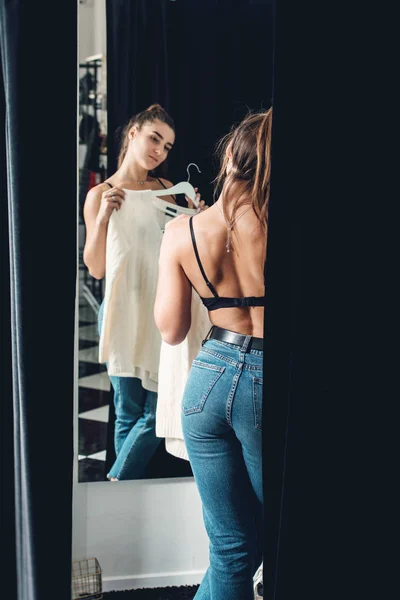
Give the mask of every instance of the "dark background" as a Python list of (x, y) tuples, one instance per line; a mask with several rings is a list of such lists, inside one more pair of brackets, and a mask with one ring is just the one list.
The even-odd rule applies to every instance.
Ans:
[(168, 160), (166, 177), (174, 183), (187, 179), (186, 166), (193, 161), (203, 173), (198, 174), (194, 166), (190, 169), (191, 183), (197, 187), (208, 204), (212, 202), (213, 187), (211, 183), (217, 172), (218, 162), (214, 156), (215, 143), (250, 110), (269, 108), (272, 102), (273, 44), (273, 1), (183, 0), (176, 2), (165, 0), (107, 0), (107, 47), (108, 141), (108, 175), (115, 171), (118, 152), (118, 129), (135, 114), (156, 102), (164, 106), (176, 123), (176, 141)]

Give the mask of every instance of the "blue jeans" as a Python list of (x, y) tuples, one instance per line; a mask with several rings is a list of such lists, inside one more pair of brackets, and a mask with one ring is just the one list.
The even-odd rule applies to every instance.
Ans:
[[(162, 440), (155, 433), (155, 419), (157, 399), (157, 393), (144, 389), (140, 379), (133, 377), (127, 377), (109, 376), (114, 392), (115, 421), (114, 430), (114, 443), (116, 458), (107, 475), (108, 479), (114, 478), (120, 480), (139, 479), (144, 478), (147, 465)], [(104, 300), (99, 310), (98, 323), (99, 336), (101, 331)]]
[(209, 567), (195, 596), (195, 600), (253, 600), (253, 575), (258, 566), (255, 562), (257, 554), (257, 518), (262, 512), (262, 384), (263, 351), (247, 350), (249, 335), (242, 347), (215, 340), (206, 341), (193, 363), (186, 386), (182, 403), (182, 428), (191, 465), (202, 503), (204, 522), (210, 542)]

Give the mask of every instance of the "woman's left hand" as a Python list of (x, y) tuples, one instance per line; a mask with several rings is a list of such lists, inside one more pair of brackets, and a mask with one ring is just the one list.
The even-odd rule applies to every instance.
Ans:
[[(204, 202), (206, 201), (202, 200), (201, 199), (201, 195), (198, 191), (198, 188), (194, 188), (196, 194), (196, 198), (198, 205), (197, 212), (201, 212), (205, 210), (210, 207)], [(196, 208), (192, 200), (186, 196), (186, 199), (188, 203), (188, 208)]]

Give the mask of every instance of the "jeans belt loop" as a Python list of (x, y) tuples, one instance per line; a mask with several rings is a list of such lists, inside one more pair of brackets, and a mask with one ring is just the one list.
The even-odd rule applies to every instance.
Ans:
[(210, 339), (210, 334), (212, 331), (214, 327), (213, 325), (208, 332), (206, 336), (202, 342), (201, 345), (203, 346), (208, 339)]

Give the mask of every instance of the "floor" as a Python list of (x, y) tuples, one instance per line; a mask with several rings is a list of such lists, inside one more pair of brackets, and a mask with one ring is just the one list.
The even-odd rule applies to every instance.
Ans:
[(112, 400), (112, 393), (109, 379), (106, 371), (106, 367), (98, 362), (98, 350), (97, 315), (95, 311), (82, 294), (80, 294), (79, 309), (79, 337), (78, 374), (79, 408), (78, 412), (79, 440), (78, 456), (79, 460), (79, 481), (105, 481), (105, 466), (107, 446), (107, 431), (109, 416), (109, 407)]
[(196, 586), (186, 586), (162, 588), (143, 589), (128, 591), (104, 593), (104, 600), (192, 600), (194, 597), (199, 586), (195, 585)]

